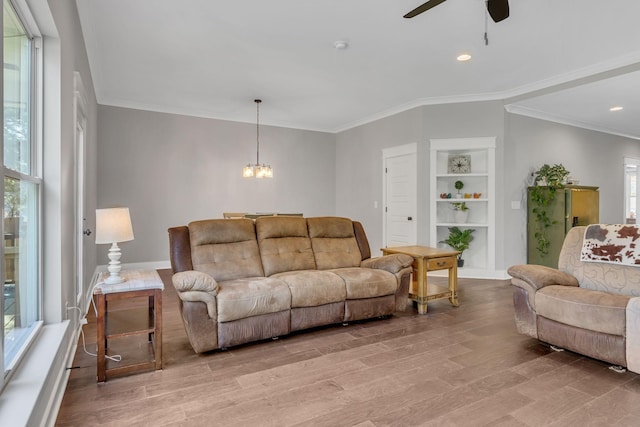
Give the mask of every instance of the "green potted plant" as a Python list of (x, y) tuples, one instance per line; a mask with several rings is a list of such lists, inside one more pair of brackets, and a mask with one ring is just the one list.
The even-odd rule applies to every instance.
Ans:
[(457, 191), (457, 195), (456, 196), (457, 198), (461, 198), (463, 197), (461, 192), (460, 190), (464, 187), (464, 183), (462, 181), (458, 180), (456, 182), (455, 180), (454, 186)]
[(534, 185), (539, 186), (545, 186), (553, 188), (563, 188), (570, 174), (570, 172), (561, 164), (555, 164), (552, 166), (545, 164), (535, 173)]
[(458, 267), (464, 267), (464, 260), (462, 257), (462, 253), (469, 248), (470, 244), (474, 237), (473, 238), (472, 233), (476, 230), (468, 228), (463, 230), (462, 231), (459, 227), (455, 226), (453, 227), (449, 227), (449, 235), (446, 239), (441, 241), (440, 243), (444, 243), (450, 246), (452, 249), (460, 252), (457, 257), (458, 261)]
[(469, 212), (469, 208), (466, 204), (466, 202), (452, 202), (451, 205), (454, 212), (454, 221), (457, 223), (466, 223), (468, 216)]
[(558, 222), (550, 218), (547, 210), (548, 206), (555, 200), (557, 190), (564, 188), (565, 184), (570, 173), (562, 164), (556, 164), (552, 165), (544, 164), (535, 174), (534, 185), (530, 192), (530, 200), (532, 204), (531, 212), (533, 213), (535, 220), (534, 237), (536, 241), (536, 248), (542, 256), (547, 255), (549, 251), (550, 242), (546, 233), (548, 228)]

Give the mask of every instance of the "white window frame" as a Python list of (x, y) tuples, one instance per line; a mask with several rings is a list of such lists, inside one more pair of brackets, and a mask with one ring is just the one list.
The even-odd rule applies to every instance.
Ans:
[(640, 223), (637, 218), (638, 214), (640, 214), (640, 194), (637, 193), (640, 185), (640, 158), (630, 157), (625, 156), (623, 164), (624, 196), (624, 201), (622, 219), (623, 217), (622, 223), (626, 223), (628, 219), (627, 213), (631, 210), (630, 202), (631, 192), (630, 184), (628, 179), (627, 166), (630, 165), (636, 166), (636, 199), (635, 214), (636, 223)]
[[(43, 283), (42, 279), (43, 261), (42, 228), (43, 221), (42, 208), (43, 195), (42, 176), (43, 129), (43, 81), (44, 77), (42, 43), (41, 35), (34, 18), (25, 0), (9, 0), (23, 25), (32, 42), (31, 54), (30, 97), (30, 167), (30, 174), (25, 174), (4, 167), (4, 142), (3, 135), (0, 135), (0, 165), (3, 169), (3, 183), (6, 176), (36, 184), (38, 197), (37, 203), (38, 207), (37, 218), (38, 227), (37, 244), (38, 269), (37, 276), (37, 316), (38, 320), (34, 325), (29, 335), (11, 364), (4, 370), (4, 320), (0, 325), (0, 392), (15, 372), (15, 368), (25, 356), (43, 324)], [(0, 317), (4, 318), (3, 307), (3, 295), (0, 293)], [(4, 209), (4, 185), (0, 185), (0, 198), (3, 202)], [(0, 245), (0, 258), (4, 260), (4, 245)], [(0, 277), (4, 277), (4, 261), (0, 265)], [(5, 77), (2, 73), (2, 82)]]

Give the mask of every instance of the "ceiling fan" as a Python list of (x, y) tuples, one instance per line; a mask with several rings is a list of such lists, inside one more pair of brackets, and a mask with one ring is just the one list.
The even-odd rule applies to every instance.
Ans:
[[(487, 10), (494, 22), (499, 22), (505, 19), (509, 16), (509, 7), (508, 0), (486, 0), (486, 4)], [(446, 0), (429, 0), (403, 16), (406, 18), (412, 18), (444, 2)]]

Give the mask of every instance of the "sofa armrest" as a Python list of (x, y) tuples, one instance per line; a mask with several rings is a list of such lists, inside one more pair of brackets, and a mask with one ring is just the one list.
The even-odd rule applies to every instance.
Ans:
[(542, 288), (551, 285), (574, 286), (579, 286), (579, 282), (574, 276), (556, 269), (545, 266), (537, 265), (516, 265), (508, 268), (508, 274), (518, 280), (512, 280), (512, 284), (522, 288), (533, 293)]
[(361, 267), (366, 268), (381, 269), (389, 272), (395, 274), (399, 272), (403, 269), (409, 267), (413, 264), (413, 257), (405, 254), (390, 254), (384, 256), (366, 259), (361, 262)]
[(626, 308), (626, 357), (627, 367), (631, 372), (640, 373), (640, 297), (632, 297), (629, 301)]
[(215, 279), (206, 273), (192, 270), (177, 273), (172, 276), (172, 282), (178, 293), (179, 298), (183, 301), (188, 301), (195, 302), (200, 301), (206, 304), (209, 317), (215, 319), (217, 316), (216, 297), (218, 292), (219, 286)]

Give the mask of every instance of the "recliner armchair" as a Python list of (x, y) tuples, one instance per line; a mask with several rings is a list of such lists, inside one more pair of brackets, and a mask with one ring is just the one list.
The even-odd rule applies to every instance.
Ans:
[(640, 267), (617, 264), (581, 261), (581, 251), (586, 227), (573, 227), (566, 236), (560, 253), (558, 269), (537, 265), (517, 265), (509, 268), (508, 272), (512, 277), (515, 318), (518, 332), (547, 343), (617, 365), (623, 366), (636, 373), (640, 373)]

